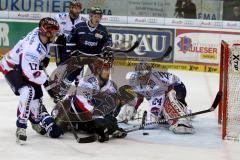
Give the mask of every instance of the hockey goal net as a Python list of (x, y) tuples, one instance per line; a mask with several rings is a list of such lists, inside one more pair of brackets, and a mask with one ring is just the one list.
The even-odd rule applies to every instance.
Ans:
[(240, 44), (232, 44), (232, 45), (225, 43), (227, 42), (222, 41), (221, 46), (221, 50), (220, 71), (220, 89), (223, 93), (223, 96), (220, 103), (219, 108), (219, 116), (218, 114), (219, 119), (219, 123), (222, 123), (222, 139), (224, 139), (239, 140), (240, 136)]

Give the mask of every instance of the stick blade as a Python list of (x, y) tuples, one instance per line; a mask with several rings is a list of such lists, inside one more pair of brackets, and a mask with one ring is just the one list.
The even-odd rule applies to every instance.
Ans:
[(94, 134), (92, 135), (91, 135), (84, 137), (78, 137), (77, 140), (78, 143), (91, 143), (96, 141), (97, 140), (97, 136)]
[(222, 91), (218, 91), (218, 92), (215, 98), (210, 110), (212, 111), (216, 109), (216, 108), (220, 102), (222, 95)]
[(165, 57), (169, 56), (173, 49), (172, 46), (169, 46), (164, 55), (164, 57)]

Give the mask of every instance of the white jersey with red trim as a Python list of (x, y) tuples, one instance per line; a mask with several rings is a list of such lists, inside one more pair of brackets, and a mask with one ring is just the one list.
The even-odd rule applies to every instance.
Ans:
[(83, 111), (92, 111), (94, 107), (89, 103), (92, 99), (92, 97), (94, 94), (101, 93), (115, 93), (117, 92), (117, 88), (114, 82), (110, 80), (107, 81), (105, 85), (100, 88), (100, 85), (98, 80), (97, 77), (92, 74), (91, 75), (81, 78), (78, 85), (77, 92), (77, 97), (76, 95), (78, 107)]
[(6, 73), (13, 69), (14, 66), (19, 65), (22, 71), (23, 76), (25, 76), (28, 80), (37, 84), (42, 84), (46, 81), (47, 77), (45, 73), (41, 70), (39, 70), (39, 67), (42, 60), (46, 57), (50, 57), (49, 52), (50, 49), (48, 43), (47, 45), (43, 45), (40, 40), (39, 37), (39, 30), (40, 29), (36, 28), (34, 30), (30, 32), (27, 36), (18, 42), (13, 48), (13, 49), (8, 52), (3, 58), (1, 62), (1, 66), (0, 67), (4, 74), (5, 73)]
[(87, 21), (86, 20), (86, 19), (80, 15), (79, 16), (78, 18), (74, 19), (74, 21), (71, 20), (69, 14), (70, 13), (60, 13), (56, 15), (55, 14), (54, 19), (59, 23), (60, 29), (60, 34), (64, 34), (67, 37), (71, 32), (75, 25), (81, 22)]
[(100, 85), (98, 80), (97, 77), (92, 74), (90, 75), (89, 75), (80, 79), (78, 86), (78, 90), (81, 91), (77, 93), (79, 93), (86, 98), (91, 99), (92, 95), (100, 92), (115, 93), (117, 92), (117, 88), (113, 81), (109, 80), (107, 81), (105, 85), (100, 88)]
[(165, 94), (169, 89), (170, 86), (180, 84), (182, 83), (178, 77), (168, 72), (153, 71), (150, 76), (149, 80), (148, 81), (145, 85), (140, 84), (140, 82), (137, 77), (138, 72), (131, 72), (128, 76), (129, 85), (132, 86), (133, 90), (137, 93), (141, 95), (147, 99), (150, 105), (150, 107), (155, 107), (162, 108), (163, 105), (165, 100)]

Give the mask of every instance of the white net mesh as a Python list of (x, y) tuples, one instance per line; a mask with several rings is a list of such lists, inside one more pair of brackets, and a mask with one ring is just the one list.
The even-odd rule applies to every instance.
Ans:
[(228, 63), (229, 61), (228, 70), (228, 74), (227, 93), (228, 91), (227, 100), (227, 114), (226, 133), (226, 138), (229, 139), (239, 140), (240, 132), (240, 45), (234, 45), (230, 47), (229, 58)]

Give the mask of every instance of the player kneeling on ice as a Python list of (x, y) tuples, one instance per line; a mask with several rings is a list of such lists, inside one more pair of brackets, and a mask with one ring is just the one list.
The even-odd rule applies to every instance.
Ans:
[[(178, 77), (168, 72), (162, 71), (153, 71), (151, 66), (148, 64), (143, 62), (139, 62), (135, 68), (135, 72), (130, 72), (127, 77), (129, 84), (132, 88), (138, 95), (138, 103), (135, 107), (136, 110), (143, 101), (143, 98), (146, 98), (149, 103), (150, 111), (151, 112), (148, 118), (151, 119), (150, 117), (154, 117), (158, 119), (163, 118), (168, 119), (178, 117), (189, 113), (189, 110), (187, 108), (187, 104), (185, 101), (186, 94), (186, 90), (185, 86)], [(183, 118), (179, 119), (173, 120), (168, 121), (169, 127), (170, 130), (177, 134), (190, 134), (194, 133), (193, 127), (189, 118)]]
[(49, 44), (54, 40), (58, 33), (59, 29), (59, 25), (54, 19), (50, 18), (42, 18), (39, 23), (39, 27), (30, 32), (26, 37), (18, 42), (11, 51), (4, 56), (1, 62), (0, 69), (3, 73), (8, 83), (12, 89), (15, 94), (20, 97), (20, 101), (18, 106), (17, 115), (17, 123), (16, 121), (17, 129), (16, 134), (17, 142), (21, 142), (26, 141), (27, 137), (26, 133), (27, 123), (29, 119), (33, 127), (36, 131), (42, 134), (47, 134), (51, 137), (56, 138), (61, 135), (60, 129), (54, 124), (53, 119), (47, 112), (42, 102), (42, 98), (43, 94), (41, 87), (42, 84), (46, 83), (47, 77), (45, 73), (41, 69), (41, 65), (47, 66), (49, 62)]
[(109, 141), (109, 134), (116, 138), (124, 138), (127, 134), (123, 129), (118, 127), (117, 120), (113, 115), (115, 110), (119, 103), (119, 100), (116, 93), (117, 92), (117, 88), (114, 82), (109, 79), (110, 69), (112, 65), (111, 62), (104, 62), (101, 60), (95, 60), (92, 65), (94, 73), (80, 79), (75, 95), (70, 96), (64, 100), (61, 104), (58, 103), (52, 113), (55, 118), (57, 124), (62, 127), (66, 132), (69, 124), (66, 113), (70, 119), (70, 123), (74, 124), (75, 130), (85, 131), (88, 133), (93, 133), (97, 134), (98, 140), (100, 142)]

